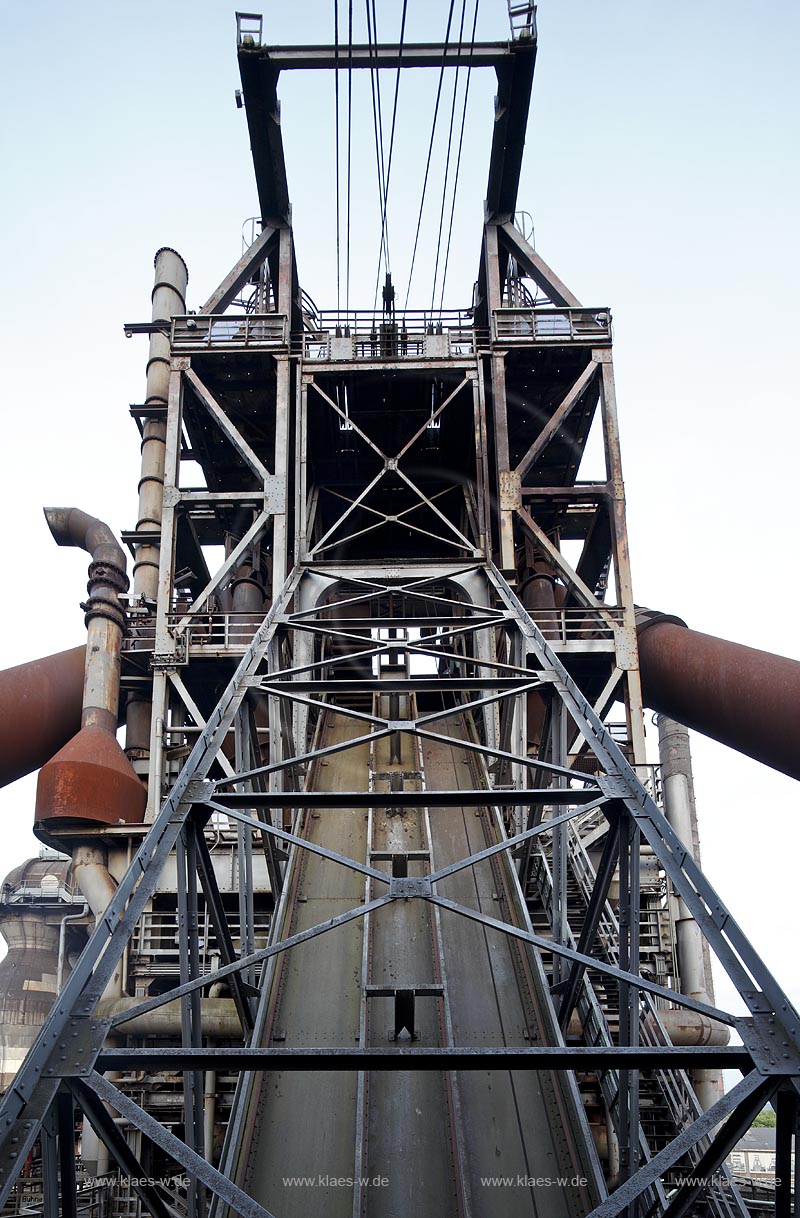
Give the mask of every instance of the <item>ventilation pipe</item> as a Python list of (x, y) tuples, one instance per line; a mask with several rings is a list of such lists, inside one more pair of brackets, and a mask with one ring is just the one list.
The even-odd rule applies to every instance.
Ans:
[(35, 830), (45, 833), (58, 824), (68, 825), (142, 823), (146, 793), (116, 740), (120, 674), (120, 650), (126, 618), (118, 595), (128, 589), (125, 555), (108, 526), (76, 508), (47, 508), (44, 513), (57, 544), (84, 548), (92, 555), (88, 581), (89, 600), (84, 604), (87, 639), (80, 731), (40, 771), (36, 797)]
[[(699, 866), (700, 855), (688, 729), (661, 713), (657, 718), (659, 738), (659, 749), (665, 814), (674, 831)], [(682, 898), (677, 896), (676, 941), (681, 994), (713, 1006), (713, 982), (700, 928)], [(725, 1044), (729, 1038), (729, 1029), (696, 1013), (683, 1010), (664, 1012), (666, 1026), (674, 1043)], [(703, 1110), (707, 1111), (722, 1096), (722, 1079), (719, 1071), (697, 1070), (692, 1073), (694, 1088)]]
[(81, 646), (10, 668), (0, 673), (0, 788), (39, 768), (80, 730), (86, 653), (85, 647)]
[[(523, 605), (541, 631), (545, 639), (558, 638), (558, 625), (555, 612), (557, 607), (555, 573), (549, 564), (538, 559), (529, 569), (530, 573), (520, 587), (519, 595)], [(537, 692), (533, 690), (527, 694), (527, 738), (529, 752), (538, 755), (541, 747), (547, 706), (545, 699)]]
[[(155, 329), (150, 336), (147, 370), (145, 409), (152, 408), (159, 417), (143, 417), (139, 498), (133, 578), (133, 594), (152, 608), (157, 600), (166, 449), (166, 413), (169, 393), (171, 340), (169, 334)], [(167, 322), (174, 316), (186, 313), (185, 293), (188, 281), (188, 271), (180, 254), (164, 246), (156, 253), (154, 262), (155, 280), (152, 295), (152, 320)], [(126, 752), (131, 761), (149, 758), (152, 703), (150, 690), (129, 695), (127, 710)]]
[(644, 705), (796, 779), (800, 779), (800, 752), (796, 744), (800, 733), (800, 662), (747, 647), (689, 629), (681, 619), (646, 609), (638, 609), (636, 615)]

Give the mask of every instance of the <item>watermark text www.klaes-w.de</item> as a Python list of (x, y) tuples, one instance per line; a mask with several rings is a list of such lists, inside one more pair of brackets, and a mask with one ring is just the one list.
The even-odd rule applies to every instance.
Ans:
[(127, 1177), (128, 1183), (134, 1186), (147, 1187), (145, 1186), (154, 1187), (158, 1186), (168, 1188), (173, 1187), (184, 1188), (188, 1188), (191, 1181), (188, 1175), (156, 1177), (149, 1176), (147, 1177)]
[(480, 1178), (481, 1186), (489, 1188), (498, 1187), (535, 1188), (564, 1187), (582, 1187), (588, 1184), (587, 1178), (582, 1176), (569, 1177), (565, 1176), (531, 1176), (523, 1174), (504, 1176), (489, 1176)]
[(312, 1176), (304, 1176), (282, 1177), (283, 1187), (316, 1187), (339, 1188), (351, 1188), (355, 1186), (366, 1187), (389, 1187), (389, 1177), (380, 1175), (359, 1177), (345, 1176), (338, 1176), (322, 1173)]

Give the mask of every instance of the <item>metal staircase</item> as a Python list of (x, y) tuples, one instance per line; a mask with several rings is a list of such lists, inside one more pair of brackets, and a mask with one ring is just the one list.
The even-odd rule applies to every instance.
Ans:
[[(643, 1161), (647, 1161), (664, 1148), (702, 1112), (686, 1072), (644, 1071), (640, 1077), (640, 1143)], [(579, 1032), (566, 1035), (574, 1043), (609, 1046), (619, 1043), (619, 987), (604, 974), (587, 967), (577, 1007)], [(588, 825), (568, 826), (568, 864), (567, 887), (570, 922), (568, 945), (576, 947), (597, 876), (581, 840), (580, 829), (593, 828), (591, 819)], [(553, 912), (552, 869), (547, 857), (550, 844), (545, 836), (532, 862), (525, 896), (536, 933), (552, 938)], [(607, 900), (601, 916), (592, 955), (618, 967), (619, 925), (614, 911)], [(706, 1193), (707, 1212), (721, 1218), (735, 1214), (746, 1218), (748, 1212), (737, 1192), (731, 1188), (732, 1179), (726, 1167), (723, 1171), (726, 1187), (717, 1182)], [(638, 1033), (641, 1044), (666, 1045), (671, 1043), (659, 1015), (659, 1008), (649, 994), (643, 994)], [(595, 1086), (599, 1087), (616, 1128), (617, 1122), (618, 1072), (612, 1070), (583, 1081), (582, 1087), (588, 1103)], [(648, 910), (645, 896), (642, 923), (642, 960), (652, 961), (662, 945), (656, 910)], [(670, 1191), (685, 1174), (685, 1170), (657, 1182), (651, 1202), (666, 1205)], [(692, 1152), (693, 1161), (698, 1163), (709, 1142), (705, 1138)], [(543, 952), (544, 969), (552, 982), (553, 956)]]

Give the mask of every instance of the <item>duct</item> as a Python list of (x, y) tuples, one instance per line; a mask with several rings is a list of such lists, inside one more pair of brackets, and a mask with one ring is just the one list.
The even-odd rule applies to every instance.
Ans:
[(75, 881), (84, 895), (96, 919), (102, 917), (116, 890), (117, 885), (107, 868), (107, 854), (105, 849), (90, 845), (80, 845), (73, 850), (72, 871)]
[(119, 695), (121, 642), (126, 618), (118, 595), (128, 589), (125, 555), (108, 526), (76, 508), (47, 508), (44, 513), (57, 544), (87, 549), (93, 557), (89, 567), (88, 600), (83, 606), (87, 629), (81, 729), (40, 771), (36, 795), (35, 829), (45, 832), (55, 824), (79, 825), (88, 824), (140, 823), (143, 819), (145, 796), (141, 785), (115, 738)]
[(126, 619), (118, 595), (127, 591), (129, 583), (126, 573), (126, 556), (108, 526), (101, 521), (75, 508), (45, 508), (44, 513), (52, 535), (59, 546), (75, 546), (91, 553), (92, 561), (89, 568), (89, 599), (84, 606), (88, 634), (81, 723), (82, 727), (100, 726), (107, 731), (116, 731), (119, 694), (120, 648)]
[[(551, 640), (558, 637), (558, 624), (556, 620), (556, 599), (555, 574), (550, 565), (542, 561), (536, 561), (529, 575), (522, 583), (519, 593), (520, 599), (541, 631), (544, 637)], [(547, 707), (545, 699), (537, 692), (533, 690), (527, 694), (527, 739), (529, 752), (538, 756), (541, 748)]]
[[(664, 715), (658, 715), (659, 748), (665, 813), (669, 822), (698, 865), (700, 863), (688, 729)], [(713, 988), (701, 930), (682, 898), (676, 897), (677, 915), (675, 919), (679, 977), (681, 993), (702, 1002), (713, 1003)], [(727, 1044), (730, 1030), (694, 1012), (678, 1010), (663, 1012), (665, 1025), (674, 1044)], [(705, 1112), (722, 1096), (722, 1079), (719, 1071), (698, 1070), (691, 1073), (698, 1100)]]
[[(169, 334), (157, 329), (151, 333), (148, 353), (145, 407), (153, 410), (143, 418), (138, 513), (136, 528), (137, 539), (133, 572), (133, 594), (154, 607), (157, 596), (166, 450), (166, 415), (171, 367)], [(152, 321), (167, 321), (186, 312), (185, 294), (188, 281), (188, 272), (184, 261), (176, 251), (165, 246), (157, 251), (154, 261), (155, 280), (152, 295)], [(149, 691), (129, 695), (127, 714), (126, 753), (132, 759), (149, 758), (152, 705)]]
[(230, 632), (232, 642), (249, 643), (263, 620), (267, 606), (265, 590), (258, 573), (252, 563), (248, 561), (238, 567), (232, 583), (232, 599), (231, 606), (234, 616)]
[(643, 699), (646, 706), (794, 778), (800, 779), (800, 751), (796, 748), (800, 725), (800, 662), (690, 630), (681, 619), (639, 608), (636, 614)]
[[(181, 1038), (181, 1000), (175, 1000), (130, 1019), (118, 1025), (120, 1032), (130, 1036), (161, 1036), (173, 1038)], [(242, 1029), (233, 998), (209, 997), (201, 999), (201, 1016), (204, 1035), (222, 1039), (241, 1038)], [(111, 1019), (139, 1005), (142, 999), (131, 997), (104, 998), (97, 1006), (98, 1019)]]
[(65, 915), (60, 921), (59, 928), (56, 985), (56, 993), (60, 994), (62, 988), (66, 955), (66, 931), (67, 923), (84, 919), (89, 913), (89, 904), (85, 902), (81, 910), (77, 913)]
[[(668, 1034), (673, 1045), (682, 1046), (725, 1046), (730, 1040), (730, 1031), (728, 1027), (696, 1011), (678, 1008), (658, 1010), (658, 1017)], [(702, 1071), (697, 1073), (705, 1074), (710, 1072)], [(719, 1099), (719, 1092), (715, 1098)]]
[(0, 786), (4, 786), (39, 768), (80, 730), (86, 650), (81, 646), (12, 667), (0, 673)]

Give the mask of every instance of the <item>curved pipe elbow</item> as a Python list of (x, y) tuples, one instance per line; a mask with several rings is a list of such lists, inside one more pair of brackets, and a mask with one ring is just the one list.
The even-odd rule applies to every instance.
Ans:
[(102, 521), (74, 507), (45, 507), (43, 511), (52, 535), (59, 546), (71, 546), (83, 549), (90, 553), (94, 562), (108, 564), (118, 568), (125, 574), (127, 569), (127, 560), (126, 555), (110, 527)]

